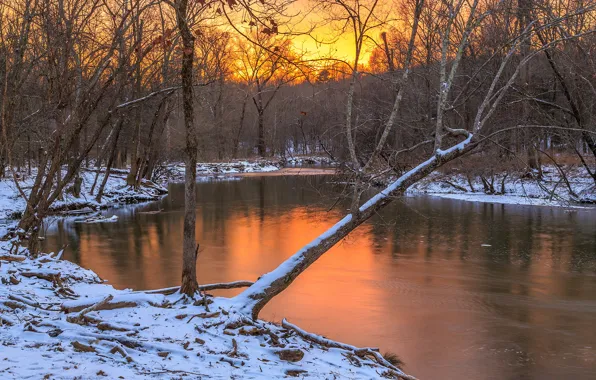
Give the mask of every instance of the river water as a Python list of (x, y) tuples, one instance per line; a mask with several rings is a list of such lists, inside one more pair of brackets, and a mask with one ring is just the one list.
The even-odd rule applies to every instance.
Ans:
[[(305, 329), (357, 346), (376, 346), (395, 353), (406, 363), (405, 371), (422, 379), (596, 379), (596, 210), (570, 210), (532, 206), (485, 204), (426, 197), (406, 197), (395, 202), (327, 253), (263, 310), (261, 318), (278, 321), (283, 317)], [(197, 237), (201, 245), (197, 276), (201, 283), (252, 280), (272, 269), (343, 216), (347, 202), (336, 200), (342, 185), (331, 184), (331, 176), (251, 176), (240, 180), (198, 182)], [(118, 288), (152, 289), (178, 285), (180, 277), (184, 195), (183, 184), (171, 184), (169, 195), (158, 202), (106, 211), (119, 216), (118, 223), (84, 224), (67, 219), (53, 221), (47, 228), (44, 250), (55, 250), (68, 243), (65, 258), (91, 269)]]

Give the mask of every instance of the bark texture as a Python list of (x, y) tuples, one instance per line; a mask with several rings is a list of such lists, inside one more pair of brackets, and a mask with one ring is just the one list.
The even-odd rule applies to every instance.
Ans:
[(185, 192), (185, 204), (183, 234), (183, 258), (182, 279), (180, 292), (190, 296), (194, 295), (199, 289), (196, 277), (196, 263), (198, 248), (195, 237), (196, 211), (196, 177), (197, 155), (197, 139), (194, 121), (193, 82), (194, 38), (188, 24), (188, 0), (178, 0), (176, 4), (177, 22), (183, 44), (183, 54), (181, 71), (183, 102), (184, 121), (186, 132)]

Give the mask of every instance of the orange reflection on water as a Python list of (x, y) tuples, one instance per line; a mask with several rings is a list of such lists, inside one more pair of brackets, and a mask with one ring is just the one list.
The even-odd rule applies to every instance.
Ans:
[[(464, 378), (484, 379), (556, 378), (572, 372), (574, 378), (589, 378), (590, 368), (596, 365), (596, 329), (593, 324), (596, 308), (596, 284), (592, 217), (586, 214), (568, 215), (543, 209), (507, 207), (415, 198), (397, 204), (378, 217), (364, 224), (324, 255), (262, 311), (262, 318), (279, 321), (284, 317), (308, 330), (358, 346), (379, 346), (382, 351), (394, 351), (405, 360), (409, 372), (421, 378)], [(201, 245), (198, 267), (199, 283), (253, 280), (274, 268), (341, 218), (346, 211), (339, 207), (327, 213), (328, 205), (316, 205), (318, 194), (310, 196), (300, 178), (253, 177), (233, 182), (200, 184), (197, 217), (197, 238)], [(120, 222), (101, 225), (60, 225), (59, 232), (47, 237), (52, 250), (67, 240), (72, 243), (65, 257), (92, 269), (116, 287), (146, 289), (178, 285), (181, 267), (182, 207), (183, 192), (173, 189), (161, 205), (148, 205), (147, 209), (165, 208), (163, 212), (153, 215), (138, 213), (139, 209), (119, 210)], [(223, 295), (232, 295), (238, 292), (219, 292)]]

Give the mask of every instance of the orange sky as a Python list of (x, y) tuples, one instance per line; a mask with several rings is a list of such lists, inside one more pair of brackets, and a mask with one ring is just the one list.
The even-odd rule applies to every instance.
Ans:
[[(324, 19), (327, 15), (311, 11), (314, 2), (311, 0), (298, 0), (289, 6), (285, 13), (294, 17), (284, 20), (278, 20), (280, 23), (280, 31), (283, 33), (290, 33), (289, 37), (292, 41), (296, 51), (304, 53), (305, 57), (309, 59), (325, 57), (331, 57), (335, 59), (345, 60), (351, 64), (354, 59), (354, 45), (352, 33), (344, 33), (343, 35), (337, 30), (337, 26), (330, 23)], [(369, 45), (361, 55), (360, 63), (364, 64), (368, 63), (371, 49)], [(370, 32), (371, 37), (376, 38), (382, 30)], [(240, 27), (241, 30), (248, 31), (248, 25), (244, 30)], [(310, 31), (313, 26), (314, 30)]]
[[(294, 45), (297, 50), (305, 51), (309, 57), (327, 57), (332, 56), (333, 58), (345, 60), (351, 63), (354, 58), (354, 45), (351, 34), (339, 34), (336, 26), (332, 25), (324, 20), (325, 15), (318, 13), (309, 11), (313, 2), (309, 0), (297, 0), (290, 8), (292, 12), (300, 13), (298, 14), (306, 19), (297, 26), (298, 31), (307, 31), (313, 23), (317, 26), (310, 36), (306, 35), (300, 36), (294, 38)], [(367, 51), (361, 62), (368, 62), (369, 52)], [(326, 42), (324, 43), (319, 43), (315, 40)]]

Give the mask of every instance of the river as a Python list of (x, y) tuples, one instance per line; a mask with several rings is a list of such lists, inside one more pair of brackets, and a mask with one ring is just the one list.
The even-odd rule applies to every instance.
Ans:
[[(477, 203), (420, 196), (399, 199), (323, 256), (285, 291), (263, 310), (261, 318), (278, 321), (283, 317), (307, 330), (358, 346), (376, 346), (395, 353), (406, 363), (405, 371), (422, 379), (594, 379), (596, 375), (596, 210), (589, 210)], [(197, 237), (200, 243), (198, 278), (200, 283), (252, 280), (272, 269), (344, 215), (348, 203), (337, 198), (343, 186), (331, 183), (333, 177), (321, 175), (287, 176), (268, 175), (197, 183)], [(47, 227), (44, 251), (54, 251), (67, 244), (65, 258), (92, 270), (118, 288), (152, 289), (178, 285), (180, 277), (184, 195), (183, 184), (170, 184), (168, 196), (157, 202), (106, 211), (108, 215), (116, 214), (120, 219), (115, 223), (85, 224), (68, 219), (53, 220)], [(231, 296), (232, 291), (216, 293)]]

